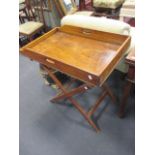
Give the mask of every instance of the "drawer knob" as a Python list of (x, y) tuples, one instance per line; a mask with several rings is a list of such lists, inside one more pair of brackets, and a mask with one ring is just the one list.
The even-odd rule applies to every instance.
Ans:
[(53, 64), (54, 64), (56, 63), (52, 60), (48, 59), (46, 59), (47, 62)]

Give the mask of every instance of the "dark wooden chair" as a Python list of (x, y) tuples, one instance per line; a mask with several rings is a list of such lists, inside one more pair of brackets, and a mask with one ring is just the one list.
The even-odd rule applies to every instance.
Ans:
[(93, 6), (93, 0), (79, 0), (79, 10), (87, 10), (87, 7), (86, 7), (88, 3), (92, 3), (90, 4), (92, 8)]
[[(23, 22), (19, 25), (19, 31), (20, 39), (22, 35), (22, 37), (25, 37), (29, 40), (27, 41), (32, 41), (34, 36), (38, 33), (46, 31), (46, 25), (44, 15), (43, 9), (42, 9), (43, 4), (43, 0), (35, 1), (37, 0), (25, 0), (25, 8), (26, 6), (25, 10), (28, 12), (26, 13), (28, 17), (26, 18), (29, 19), (25, 22), (21, 21)], [(34, 6), (40, 6), (40, 10), (34, 9)], [(21, 17), (20, 17), (21, 19), (23, 18)], [(21, 44), (21, 41), (20, 42)]]
[(20, 23), (24, 23), (26, 19), (27, 21), (28, 19), (28, 15), (26, 6), (25, 1), (26, 0), (21, 0), (23, 1), (19, 1), (19, 17)]

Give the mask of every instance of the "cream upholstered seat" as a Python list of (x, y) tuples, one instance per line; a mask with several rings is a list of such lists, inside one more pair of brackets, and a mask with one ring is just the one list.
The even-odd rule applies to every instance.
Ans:
[(28, 22), (23, 24), (22, 23), (19, 27), (19, 31), (21, 34), (30, 35), (34, 32), (42, 28), (43, 27), (43, 23), (31, 21)]
[(134, 18), (135, 16), (135, 0), (126, 0), (123, 4), (121, 9), (120, 12), (120, 17), (130, 17)]
[(117, 8), (124, 3), (125, 0), (93, 0), (93, 3), (94, 7), (102, 8), (106, 8), (115, 9)]
[(78, 11), (74, 13), (74, 15), (78, 15), (91, 16), (93, 13), (93, 11)]
[(107, 17), (100, 17), (86, 16), (78, 15), (72, 14), (74, 15), (68, 15), (62, 18), (61, 23), (61, 25), (67, 25), (76, 26), (80, 27), (85, 28), (96, 30), (102, 31), (111, 32), (119, 34), (124, 34), (129, 35), (130, 33), (130, 25), (121, 21), (110, 19), (105, 18)]
[(122, 7), (125, 8), (135, 8), (135, 0), (127, 0), (124, 2)]
[(124, 21), (113, 20), (115, 19), (110, 19), (103, 17), (94, 17), (90, 16), (72, 15), (66, 15), (61, 21), (61, 25), (69, 25), (74, 26), (91, 29), (96, 30), (109, 32), (126, 35), (131, 35), (131, 44), (127, 51), (125, 52), (124, 56), (120, 62), (117, 66), (116, 69), (124, 73), (127, 73), (128, 69), (128, 65), (125, 63), (125, 59), (126, 55), (130, 52), (131, 49), (134, 45), (134, 28), (131, 28), (129, 24), (122, 22)]
[(24, 3), (26, 1), (24, 0), (19, 0), (19, 4)]

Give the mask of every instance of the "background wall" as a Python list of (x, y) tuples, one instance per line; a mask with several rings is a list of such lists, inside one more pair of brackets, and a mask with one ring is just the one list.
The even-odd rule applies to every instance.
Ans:
[[(50, 12), (46, 12), (45, 14), (45, 18), (47, 26), (51, 28), (58, 26), (60, 26), (60, 21), (61, 19), (57, 10), (56, 6), (54, 2), (54, 0), (51, 0), (52, 6), (52, 11)], [(79, 0), (75, 0), (76, 4), (79, 5)]]
[(45, 20), (48, 27), (52, 28), (60, 25), (60, 21), (61, 19), (58, 12), (54, 3), (54, 0), (51, 0), (52, 6), (52, 11), (50, 12), (45, 12)]

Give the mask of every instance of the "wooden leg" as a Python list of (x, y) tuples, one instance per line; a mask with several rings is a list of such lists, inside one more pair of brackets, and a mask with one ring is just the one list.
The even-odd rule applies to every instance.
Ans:
[(78, 110), (84, 117), (88, 122), (95, 130), (97, 132), (101, 131), (100, 130), (96, 125), (91, 119), (89, 116), (88, 114), (87, 116), (87, 114), (83, 109), (75, 100), (70, 97), (69, 99)]
[(135, 75), (135, 66), (133, 65), (129, 65), (129, 67), (127, 77), (127, 82), (124, 89), (124, 92), (120, 106), (118, 114), (119, 117), (123, 117), (124, 116), (125, 108), (127, 104), (127, 100), (131, 89), (132, 84), (134, 83)]
[(92, 127), (94, 128), (96, 132), (99, 132), (100, 130), (93, 121), (91, 117), (97, 109), (105, 97), (108, 95), (111, 97), (114, 102), (116, 101), (115, 97), (109, 87), (105, 83), (103, 86), (104, 90), (103, 90), (102, 94), (88, 112), (87, 113), (81, 105), (80, 107), (80, 105), (76, 100), (71, 97), (76, 94), (84, 92), (89, 89), (95, 86), (84, 84), (70, 91), (67, 91), (65, 87), (62, 84), (57, 78), (53, 72), (48, 68), (44, 66), (43, 67), (44, 69), (53, 80), (60, 89), (61, 89), (62, 93), (59, 95), (53, 98), (51, 101), (56, 101), (62, 99), (68, 99), (75, 107), (83, 116)]
[[(83, 116), (88, 122), (95, 130), (97, 132), (101, 131), (100, 130), (91, 119), (89, 116), (78, 103), (77, 101), (72, 98), (72, 97), (69, 96), (67, 97), (68, 99), (75, 107)], [(67, 94), (67, 92), (61, 83), (51, 71), (50, 73), (50, 70), (46, 67), (44, 67), (44, 70), (48, 72), (49, 76), (53, 79), (58, 86), (63, 92), (65, 94)]]
[(19, 18), (21, 24), (24, 23), (23, 19), (20, 15)]
[(21, 48), (23, 44), (20, 37), (19, 38), (19, 44)]
[(27, 20), (30, 21), (30, 19), (26, 10), (26, 9), (23, 10), (25, 14)]
[(52, 99), (51, 98), (51, 102), (54, 102), (58, 100), (63, 99), (67, 97), (67, 98), (77, 94), (80, 93), (82, 93), (89, 89), (87, 85), (85, 84), (83, 84), (83, 85), (68, 92), (64, 94), (60, 95), (57, 96)]
[(28, 40), (31, 42), (33, 39), (33, 37), (32, 36), (28, 36)]
[(80, 0), (79, 3), (79, 10), (81, 10), (85, 9), (85, 0)]
[(114, 95), (109, 87), (105, 82), (102, 87), (103, 89), (102, 95), (100, 96), (92, 108), (89, 110), (88, 115), (91, 116), (92, 116), (102, 102), (107, 95), (111, 98), (114, 103), (116, 102), (116, 99)]
[(105, 88), (108, 94), (111, 98), (114, 104), (115, 102), (116, 104), (116, 97), (115, 96), (109, 87), (105, 82), (103, 85), (103, 88)]
[(106, 96), (107, 95), (107, 91), (105, 91), (96, 102), (93, 107), (89, 110), (88, 115), (91, 116), (92, 116), (99, 106), (103, 100)]
[(93, 7), (93, 0), (91, 0), (91, 7)]
[(132, 83), (128, 81), (125, 87), (123, 97), (120, 105), (119, 114), (118, 112), (119, 117), (123, 117), (124, 116), (125, 108), (127, 104), (127, 100), (131, 89)]

